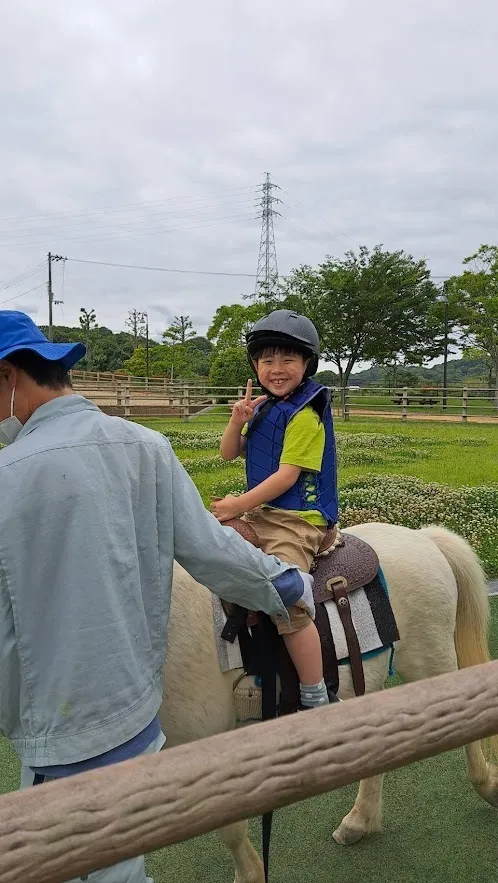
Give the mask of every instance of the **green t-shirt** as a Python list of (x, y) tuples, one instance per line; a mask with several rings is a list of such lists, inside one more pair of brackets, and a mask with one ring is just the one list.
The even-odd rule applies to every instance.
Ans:
[[(301, 467), (302, 471), (300, 478), (306, 487), (306, 473), (318, 473), (321, 469), (325, 445), (325, 429), (316, 412), (310, 404), (297, 413), (291, 420), (286, 428), (282, 453), (280, 459), (280, 464), (291, 465)], [(327, 522), (323, 515), (317, 510), (310, 509), (295, 512), (309, 523), (319, 526), (326, 526)], [(312, 485), (310, 489), (311, 495), (313, 491)], [(313, 500), (312, 495), (309, 500)]]
[[(318, 473), (321, 469), (325, 445), (325, 429), (316, 412), (311, 405), (307, 405), (290, 420), (285, 432), (280, 464), (291, 465), (302, 468), (302, 473)], [(310, 523), (319, 526), (326, 526), (326, 520), (319, 510), (305, 510), (293, 511)], [(301, 474), (301, 480), (306, 483), (306, 475)], [(242, 432), (245, 434), (246, 426)]]

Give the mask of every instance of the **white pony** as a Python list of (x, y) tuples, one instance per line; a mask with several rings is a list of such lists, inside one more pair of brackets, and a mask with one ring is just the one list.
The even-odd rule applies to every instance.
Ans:
[[(385, 575), (400, 635), (394, 662), (397, 673), (406, 683), (489, 661), (488, 641), (489, 605), (484, 574), (467, 541), (443, 528), (433, 527), (417, 530), (381, 523), (369, 523), (346, 530), (366, 541), (376, 550)], [(175, 572), (169, 634), (169, 649), (164, 679), (164, 699), (161, 716), (169, 747), (232, 729), (236, 724), (232, 685), (242, 672), (222, 673), (218, 661), (210, 593), (177, 565)], [(350, 844), (381, 828), (383, 775), (361, 781), (355, 804), (332, 834), (338, 844)], [(264, 883), (263, 864), (248, 838), (246, 822), (239, 822), (218, 832), (232, 854), (236, 873), (235, 883)], [(465, 748), (468, 777), (479, 795), (493, 806), (498, 807), (498, 769), (486, 762), (480, 743), (473, 743)], [(387, 651), (364, 661), (366, 692), (382, 690), (386, 679), (389, 655)], [(345, 700), (354, 696), (350, 667), (340, 666), (340, 697)]]

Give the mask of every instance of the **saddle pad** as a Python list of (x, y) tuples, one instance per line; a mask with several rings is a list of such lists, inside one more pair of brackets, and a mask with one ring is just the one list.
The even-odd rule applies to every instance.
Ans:
[[(352, 620), (357, 632), (360, 648), (362, 655), (389, 647), (399, 639), (399, 635), (382, 573), (380, 567), (377, 577), (366, 587), (357, 589), (349, 594)], [(213, 609), (216, 641), (221, 670), (224, 672), (243, 668), (242, 658), (238, 638), (231, 644), (220, 637), (227, 619), (226, 618), (220, 599), (213, 595)], [(324, 603), (327, 612), (335, 645), (338, 663), (347, 663), (349, 656), (346, 638), (335, 602), (331, 600)]]

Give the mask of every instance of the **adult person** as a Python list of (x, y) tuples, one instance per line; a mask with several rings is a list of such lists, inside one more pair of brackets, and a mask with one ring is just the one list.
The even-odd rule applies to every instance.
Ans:
[[(22, 761), (21, 788), (160, 749), (166, 741), (157, 715), (161, 702), (161, 674), (165, 656), (174, 558), (199, 582), (228, 600), (287, 619), (286, 608), (300, 602), (314, 615), (310, 576), (252, 547), (230, 528), (223, 527), (204, 507), (197, 491), (163, 435), (131, 422), (106, 415), (94, 404), (73, 392), (68, 371), (86, 353), (83, 344), (51, 344), (26, 314), (0, 310), (0, 443), (6, 445), (0, 452), (0, 726)], [(143, 856), (90, 875), (87, 879), (108, 883), (145, 883)]]

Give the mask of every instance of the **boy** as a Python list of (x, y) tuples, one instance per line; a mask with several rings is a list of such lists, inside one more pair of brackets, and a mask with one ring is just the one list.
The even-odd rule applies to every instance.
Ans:
[[(247, 337), (248, 355), (264, 394), (251, 402), (252, 382), (248, 381), (246, 397), (234, 404), (230, 421), (221, 439), (220, 454), (227, 461), (245, 455), (248, 491), (240, 496), (229, 495), (211, 505), (213, 513), (222, 522), (241, 515), (254, 529), (266, 554), (272, 554), (308, 572), (327, 531), (337, 523), (338, 509), (335, 444), (329, 394), (324, 387), (309, 378), (317, 371), (320, 352), (318, 333), (310, 320), (290, 310), (278, 310), (256, 323)], [(301, 704), (304, 708), (325, 706), (330, 700), (324, 681), (320, 640), (314, 622), (304, 610), (297, 606), (289, 609), (290, 623), (276, 622), (299, 676)]]

